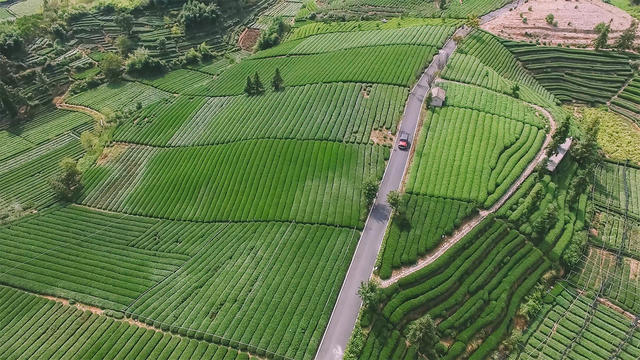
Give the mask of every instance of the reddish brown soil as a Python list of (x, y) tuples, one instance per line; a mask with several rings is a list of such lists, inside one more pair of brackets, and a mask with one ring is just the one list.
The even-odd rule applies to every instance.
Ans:
[(252, 51), (260, 35), (260, 30), (253, 28), (246, 28), (239, 37), (238, 42), (238, 46), (242, 49), (248, 51)]

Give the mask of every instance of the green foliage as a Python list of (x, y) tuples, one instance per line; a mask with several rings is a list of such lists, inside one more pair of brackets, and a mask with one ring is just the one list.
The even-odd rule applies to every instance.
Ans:
[(546, 23), (550, 25), (553, 25), (554, 23), (554, 15), (550, 13), (551, 14), (546, 15), (545, 20)]
[(625, 51), (630, 50), (633, 48), (637, 30), (638, 28), (638, 23), (635, 19), (626, 30), (625, 29), (615, 42), (614, 45), (615, 48), (620, 51)]
[(418, 347), (421, 353), (425, 355), (429, 358), (436, 358), (435, 345), (439, 343), (439, 338), (436, 332), (436, 328), (434, 323), (430, 316), (426, 315), (410, 323), (406, 331), (407, 340)]
[(128, 13), (120, 13), (115, 16), (114, 21), (120, 28), (125, 34), (130, 35), (132, 30), (134, 26), (134, 16)]
[(134, 43), (126, 36), (121, 35), (116, 38), (115, 45), (119, 52), (121, 56), (126, 56), (133, 49), (134, 45)]
[(377, 194), (379, 186), (377, 179), (371, 178), (369, 178), (364, 182), (363, 187), (363, 192), (365, 201), (368, 207), (372, 204)]
[(51, 186), (60, 199), (64, 201), (72, 201), (78, 196), (83, 187), (82, 182), (82, 173), (78, 170), (76, 161), (71, 158), (65, 158), (60, 161), (59, 167), (60, 165), (61, 174), (57, 177), (51, 180)]
[(610, 31), (611, 31), (611, 25), (610, 27), (611, 22), (607, 24), (608, 23), (601, 22), (595, 26), (594, 30), (598, 35), (593, 41), (593, 45), (596, 50), (607, 47), (608, 40)]
[(369, 281), (361, 283), (357, 293), (361, 299), (363, 308), (367, 311), (377, 311), (381, 302), (383, 298), (383, 295), (378, 283), (370, 279)]
[(280, 71), (278, 68), (276, 68), (274, 76), (272, 80), (272, 88), (276, 91), (280, 91), (284, 90), (284, 82), (281, 76)]
[(21, 53), (24, 49), (24, 42), (21, 36), (15, 31), (8, 31), (0, 29), (0, 53), (8, 58), (12, 58), (17, 55)]
[(195, 0), (190, 0), (184, 4), (180, 13), (178, 19), (183, 25), (187, 34), (192, 33), (200, 29), (208, 27), (219, 27), (222, 15), (219, 6), (214, 3), (206, 3)]
[(184, 54), (183, 59), (185, 64), (188, 65), (194, 65), (199, 64), (202, 60), (202, 54), (194, 49), (195, 48), (191, 48)]
[(125, 64), (126, 72), (132, 75), (140, 76), (159, 75), (166, 71), (166, 65), (162, 61), (151, 56), (147, 50), (143, 48), (139, 48), (132, 54), (128, 57)]
[(263, 50), (280, 44), (283, 35), (290, 30), (290, 25), (285, 22), (284, 18), (280, 17), (275, 17), (272, 21), (270, 25), (266, 31), (262, 31), (258, 40), (255, 47), (259, 50)]
[(100, 68), (106, 79), (112, 82), (119, 80), (122, 74), (123, 61), (122, 58), (115, 54), (111, 53), (107, 53), (100, 61)]

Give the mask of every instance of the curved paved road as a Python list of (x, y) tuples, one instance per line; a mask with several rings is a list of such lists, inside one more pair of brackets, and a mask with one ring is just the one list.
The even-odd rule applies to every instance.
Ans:
[[(391, 191), (399, 189), (409, 161), (409, 151), (398, 151), (395, 143), (377, 195), (369, 215), (331, 316), (330, 320), (315, 358), (319, 360), (336, 360), (341, 359), (348, 340), (353, 330), (361, 302), (357, 292), (361, 282), (367, 281), (372, 275), (376, 260), (390, 217), (391, 212), (386, 200), (387, 194)], [(450, 38), (432, 61), (410, 93), (400, 125), (399, 130), (415, 135), (423, 103), (437, 72), (443, 69), (449, 57), (456, 48), (455, 42)], [(454, 35), (465, 36), (469, 30), (460, 28)]]

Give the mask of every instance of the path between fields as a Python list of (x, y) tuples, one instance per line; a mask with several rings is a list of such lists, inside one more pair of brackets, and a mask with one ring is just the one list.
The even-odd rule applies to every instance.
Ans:
[(67, 97), (68, 93), (66, 93), (60, 97), (58, 101), (56, 101), (55, 106), (59, 109), (74, 111), (81, 112), (86, 114), (90, 116), (99, 121), (101, 126), (104, 126), (105, 116), (101, 113), (91, 108), (79, 105), (74, 105), (63, 102), (66, 97)]
[[(319, 360), (340, 360), (354, 327), (361, 304), (361, 300), (357, 293), (360, 284), (369, 280), (372, 274), (381, 244), (390, 219), (391, 212), (386, 200), (388, 192), (399, 189), (408, 166), (411, 152), (401, 151), (394, 145), (377, 195), (366, 222), (325, 332), (315, 357)], [(411, 139), (415, 139), (423, 103), (437, 73), (443, 69), (451, 55), (457, 48), (452, 36), (445, 44), (440, 51), (433, 59), (416, 84), (410, 92), (398, 130), (412, 134)], [(465, 36), (469, 33), (469, 29), (461, 28), (454, 33), (458, 36)]]
[(556, 124), (551, 114), (545, 109), (537, 105), (526, 103), (546, 116), (549, 121), (550, 129), (546, 136), (543, 144), (536, 156), (519, 177), (499, 199), (488, 209), (480, 210), (478, 214), (466, 222), (449, 236), (432, 252), (418, 260), (416, 264), (412, 266), (394, 270), (390, 278), (381, 282), (381, 287), (388, 287), (400, 279), (425, 267), (432, 263), (454, 245), (480, 223), (489, 215), (497, 211), (513, 194), (533, 171), (537, 165), (545, 159), (545, 155), (546, 149), (551, 141), (551, 138), (556, 128)]

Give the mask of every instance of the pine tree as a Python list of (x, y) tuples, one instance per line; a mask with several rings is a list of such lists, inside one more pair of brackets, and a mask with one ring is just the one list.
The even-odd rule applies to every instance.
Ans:
[(593, 44), (595, 49), (598, 50), (607, 46), (608, 39), (611, 28), (609, 24), (602, 22), (595, 26), (594, 30), (598, 35), (596, 39), (594, 39)]
[(253, 85), (254, 94), (257, 95), (264, 93), (265, 90), (263, 85), (261, 81), (257, 72), (254, 74)]
[(272, 86), (275, 91), (280, 91), (284, 89), (283, 82), (283, 80), (280, 73), (279, 68), (276, 68), (275, 74), (272, 80)]
[(247, 76), (247, 80), (246, 85), (244, 91), (246, 94), (250, 96), (254, 94), (254, 86), (251, 80), (251, 76)]
[(632, 49), (634, 42), (638, 25), (637, 21), (633, 21), (630, 26), (626, 29), (624, 31), (614, 44), (615, 48), (621, 51), (628, 50)]

